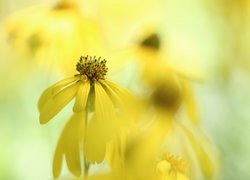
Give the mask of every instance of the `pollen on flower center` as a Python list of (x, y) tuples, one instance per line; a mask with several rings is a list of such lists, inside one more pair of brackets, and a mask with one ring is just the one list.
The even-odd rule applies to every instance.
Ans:
[(105, 59), (101, 59), (101, 57), (97, 58), (94, 56), (90, 56), (86, 55), (88, 56), (81, 56), (79, 61), (76, 66), (76, 70), (81, 74), (79, 75), (83, 75), (87, 76), (88, 79), (93, 80), (105, 79), (105, 76), (108, 70), (108, 69), (106, 66), (106, 61)]

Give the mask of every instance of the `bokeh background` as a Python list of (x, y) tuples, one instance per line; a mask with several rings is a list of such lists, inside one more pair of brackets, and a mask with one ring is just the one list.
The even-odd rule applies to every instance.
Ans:
[[(219, 150), (221, 165), (219, 180), (240, 180), (250, 179), (250, 145), (249, 141), (250, 135), (250, 35), (250, 0), (150, 0), (146, 1), (140, 0), (129, 1), (121, 0), (83, 0), (78, 2), (82, 13), (87, 20), (93, 20), (96, 24), (97, 29), (104, 37), (100, 42), (91, 29), (87, 30), (92, 24), (87, 24), (86, 33), (88, 38), (96, 40), (94, 47), (98, 49), (97, 52), (116, 56), (116, 50), (136, 41), (147, 25), (160, 31), (167, 55), (167, 61), (183, 70), (193, 78), (192, 83), (199, 107), (199, 113), (203, 128), (208, 136), (214, 141)], [(68, 116), (67, 111), (57, 116), (56, 120), (45, 126), (39, 125), (39, 114), (37, 108), (37, 101), (42, 91), (49, 85), (70, 74), (64, 67), (61, 69), (56, 66), (58, 62), (44, 56), (39, 58), (20, 52), (22, 45), (11, 46), (12, 37), (6, 35), (6, 25), (15, 14), (26, 8), (41, 4), (50, 7), (57, 3), (56, 1), (26, 0), (15, 0), (11, 1), (1, 0), (0, 5), (0, 138), (0, 179), (14, 179), (37, 180), (52, 179), (51, 170), (52, 159), (57, 138)], [(137, 91), (134, 81), (135, 67), (128, 63), (110, 73), (110, 77), (131, 90)], [(29, 19), (37, 12), (33, 11), (19, 19)], [(90, 48), (89, 52), (96, 52)], [(15, 21), (21, 24), (21, 20)], [(39, 22), (33, 21), (34, 24)], [(50, 24), (45, 27), (49, 28)]]

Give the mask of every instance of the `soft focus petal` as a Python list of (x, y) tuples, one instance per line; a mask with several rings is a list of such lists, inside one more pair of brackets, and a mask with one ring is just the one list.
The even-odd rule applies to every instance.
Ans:
[(43, 124), (47, 123), (50, 119), (51, 119), (68, 104), (74, 97), (75, 96), (79, 86), (79, 83), (76, 83), (72, 85), (67, 87), (54, 96), (50, 98), (42, 108), (40, 112), (40, 123)]
[(115, 170), (124, 168), (124, 160), (125, 152), (127, 144), (128, 139), (126, 131), (121, 131), (116, 137), (115, 139), (114, 139), (108, 144), (107, 149), (106, 155), (107, 159), (108, 162), (110, 167)]
[(217, 176), (218, 166), (218, 156), (213, 144), (209, 142), (202, 131), (197, 126), (193, 125), (189, 120), (185, 122), (174, 122), (173, 127), (167, 135), (166, 139), (165, 139), (163, 147), (165, 151), (172, 152), (184, 158), (187, 162), (189, 167), (188, 171), (191, 179), (212, 179)]
[(186, 176), (180, 173), (177, 173), (177, 175), (176, 180), (188, 180), (190, 179)]
[(217, 155), (215, 150), (213, 146), (203, 134), (197, 129), (196, 131), (191, 125), (185, 124), (187, 125), (182, 125), (183, 132), (185, 133), (196, 155), (201, 169), (205, 177), (208, 178), (212, 179), (216, 174), (218, 169), (218, 164)]
[(197, 124), (199, 123), (198, 112), (198, 108), (196, 100), (194, 96), (193, 90), (192, 89), (190, 85), (186, 82), (182, 81), (183, 95), (183, 100), (187, 113), (187, 114), (189, 118), (193, 123)]

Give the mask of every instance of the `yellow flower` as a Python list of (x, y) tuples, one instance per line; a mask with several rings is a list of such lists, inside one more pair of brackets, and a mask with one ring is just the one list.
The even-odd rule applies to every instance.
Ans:
[(98, 46), (96, 46), (96, 42), (100, 42), (100, 29), (97, 21), (81, 13), (78, 5), (74, 1), (66, 0), (62, 0), (52, 7), (48, 6), (40, 5), (30, 7), (15, 13), (8, 18), (7, 18), (4, 26), (5, 30), (5, 34), (11, 46), (20, 52), (20, 54), (27, 55), (44, 67), (48, 68), (55, 67), (60, 71), (72, 74), (72, 68), (68, 68), (75, 64), (71, 59), (74, 58), (78, 58), (83, 50), (86, 53), (91, 53), (91, 49), (95, 49), (95, 53), (98, 53)]
[(201, 128), (187, 121), (180, 122), (176, 120), (173, 123), (172, 127), (165, 136), (164, 142), (162, 143), (161, 152), (165, 153), (166, 152), (173, 152), (184, 158), (188, 164), (188, 173), (191, 179), (212, 179), (216, 178), (219, 168), (219, 164), (218, 155), (215, 146), (206, 136), (201, 129)]
[(136, 54), (140, 60), (141, 68), (142, 79), (154, 92), (155, 98), (165, 100), (165, 107), (166, 109), (167, 102), (170, 109), (171, 107), (173, 111), (176, 111), (181, 104), (184, 104), (185, 109), (189, 119), (195, 123), (199, 123), (198, 113), (198, 109), (195, 97), (194, 97), (192, 88), (190, 83), (190, 79), (194, 79), (193, 74), (189, 74), (189, 70), (187, 73), (185, 70), (179, 69), (168, 62), (168, 54), (165, 52), (169, 49), (166, 48), (161, 36), (157, 33), (149, 29), (137, 48)]
[[(190, 167), (186, 172), (191, 179), (203, 179), (216, 177), (218, 169), (218, 163), (216, 151), (214, 145), (210, 143), (198, 125), (190, 122), (191, 121), (178, 122), (176, 112), (180, 107), (183, 94), (181, 88), (181, 83), (172, 76), (168, 77), (165, 77), (165, 81), (161, 80), (154, 84), (157, 84), (151, 96), (149, 103), (149, 108), (146, 108), (144, 115), (147, 120), (146, 122), (146, 126), (140, 127), (142, 124), (138, 124), (138, 129), (148, 135), (146, 136), (147, 142), (142, 148), (136, 148), (141, 150), (135, 154), (144, 158), (145, 159), (151, 156), (155, 153), (160, 156), (166, 152), (170, 152), (178, 155), (184, 157)], [(128, 139), (133, 138), (133, 134), (125, 135), (127, 134), (121, 133), (117, 140), (111, 143), (108, 150), (109, 154), (108, 158), (110, 166), (114, 170), (125, 167), (128, 157), (123, 154), (129, 154), (126, 149), (129, 149)], [(182, 173), (178, 171), (178, 173), (165, 174), (162, 178), (169, 179), (173, 176), (173, 179), (187, 179), (187, 177)], [(129, 161), (133, 167), (129, 169), (135, 169), (139, 162), (135, 163), (134, 161), (140, 161), (140, 158), (133, 157), (133, 160)], [(171, 156), (165, 156), (166, 159), (173, 160), (172, 163), (175, 163), (175, 158), (171, 158)], [(170, 163), (168, 162), (163, 162), (163, 164)], [(153, 151), (149, 151), (149, 149), (153, 149)], [(142, 167), (141, 163), (138, 167)], [(176, 169), (180, 168), (179, 165)], [(135, 146), (141, 146), (133, 144)], [(134, 172), (130, 174), (134, 174)]]
[(92, 163), (96, 162), (100, 163), (104, 159), (107, 142), (111, 140), (119, 130), (119, 128), (122, 123), (117, 120), (118, 119), (117, 114), (121, 111), (119, 110), (123, 105), (123, 98), (130, 97), (129, 92), (111, 81), (106, 79), (105, 76), (107, 72), (106, 61), (96, 57), (82, 56), (76, 66), (76, 70), (80, 73), (72, 77), (68, 78), (53, 85), (43, 92), (38, 103), (38, 107), (40, 114), (40, 123), (45, 124), (50, 120), (68, 104), (71, 100), (75, 99), (75, 103), (73, 109), (74, 114), (65, 127), (60, 138), (56, 149), (53, 166), (53, 172), (55, 177), (59, 176), (61, 170), (63, 153), (65, 155), (67, 164), (70, 171), (74, 174), (78, 176), (81, 174), (80, 154), (80, 147), (84, 146), (84, 157), (87, 162)]
[(159, 173), (160, 173), (161, 179), (162, 180), (186, 180), (190, 179), (185, 175), (185, 173), (187, 169), (187, 163), (182, 159), (169, 153), (167, 153), (162, 160), (158, 163), (156, 168)]
[(165, 0), (148, 0), (146, 4), (144, 0), (118, 0), (120, 1), (114, 0), (93, 0), (88, 3), (94, 7), (92, 10), (104, 24), (102, 29), (104, 34), (107, 35), (107, 40), (113, 47), (117, 47), (122, 48), (127, 41), (127, 37), (129, 37), (132, 31), (136, 28), (142, 23), (147, 22), (151, 24), (157, 23), (163, 20), (162, 16), (164, 15), (164, 8)]
[[(126, 135), (122, 133), (119, 140), (112, 142), (112, 146), (113, 150), (112, 153), (116, 153), (110, 160), (116, 161), (115, 164), (111, 164), (111, 172), (104, 174), (90, 177), (91, 180), (101, 180), (105, 179), (110, 180), (120, 179), (125, 180), (135, 180), (139, 179), (146, 180), (190, 180), (186, 175), (187, 171), (187, 163), (183, 160), (169, 153), (164, 156), (159, 162), (158, 157), (158, 152), (160, 145), (159, 139), (162, 138), (157, 138), (157, 134), (152, 134), (155, 132), (154, 130), (150, 132), (147, 131), (141, 132), (135, 135), (128, 134)], [(125, 140), (123, 136), (127, 136)], [(117, 159), (111, 159), (115, 157)], [(121, 142), (117, 144), (117, 142)]]
[(161, 33), (158, 33), (155, 28), (149, 28), (145, 27), (144, 31), (137, 36), (141, 37), (136, 41), (136, 44), (129, 46), (122, 52), (120, 54), (122, 57), (120, 63), (112, 62), (114, 64), (119, 64), (118, 67), (123, 65), (127, 62), (131, 62), (131, 60), (138, 65), (139, 71), (139, 75), (144, 84), (152, 93), (153, 98), (150, 100), (159, 101), (156, 103), (165, 103), (165, 105), (161, 104), (160, 106), (164, 106), (165, 110), (174, 114), (179, 110), (181, 105), (183, 105), (185, 112), (190, 120), (197, 125), (199, 123), (198, 110), (198, 106), (193, 91), (191, 84), (192, 80), (196, 80), (200, 78), (200, 76), (191, 73), (182, 69), (179, 69), (168, 62), (169, 57), (167, 53), (168, 49), (167, 48)]

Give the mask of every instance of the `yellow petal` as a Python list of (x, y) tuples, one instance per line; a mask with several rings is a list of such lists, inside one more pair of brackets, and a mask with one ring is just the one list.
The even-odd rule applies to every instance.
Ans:
[(67, 165), (69, 169), (74, 175), (79, 176), (81, 175), (81, 170), (80, 151), (81, 143), (83, 138), (85, 121), (85, 112), (80, 112), (82, 113), (75, 113), (68, 122), (65, 126), (59, 139), (58, 144), (56, 148), (53, 164), (53, 175), (55, 178), (59, 176), (61, 171), (63, 154), (65, 154)]
[(65, 154), (67, 165), (69, 169), (74, 175), (79, 176), (81, 175), (81, 170), (80, 151), (80, 147), (83, 137), (84, 133), (85, 117), (85, 112), (80, 112), (82, 113), (75, 113), (68, 124), (66, 126), (67, 130), (65, 133), (64, 146), (65, 150)]
[(190, 85), (186, 82), (182, 81), (183, 95), (183, 101), (185, 105), (185, 107), (187, 114), (189, 117), (189, 118), (193, 123), (198, 124), (199, 124), (198, 112), (198, 108), (197, 103), (195, 99), (194, 94)]
[(120, 94), (118, 96), (117, 91), (116, 91), (111, 88), (112, 87), (107, 84), (109, 83), (106, 83), (106, 80), (100, 80), (101, 83), (104, 88), (106, 88), (106, 89), (109, 94), (109, 95), (112, 100), (113, 101), (118, 104), (121, 105), (123, 105), (124, 104), (121, 98), (121, 96), (119, 96)]
[(218, 163), (216, 151), (213, 146), (199, 129), (196, 129), (196, 125), (194, 128), (191, 124), (181, 124), (180, 128), (181, 127), (192, 148), (192, 150), (195, 154), (198, 162), (203, 174), (206, 178), (211, 178), (216, 175), (218, 168)]
[(163, 160), (158, 163), (156, 168), (157, 172), (158, 172), (162, 175), (164, 175), (168, 174), (171, 169), (171, 165), (168, 161), (164, 160)]
[(177, 172), (176, 179), (177, 180), (188, 180), (190, 179), (186, 176), (182, 174)]
[(41, 110), (41, 109), (46, 103), (51, 97), (52, 99), (52, 96), (59, 92), (61, 89), (77, 80), (78, 79), (80, 78), (77, 77), (72, 77), (65, 79), (61, 81), (60, 81), (46, 89), (42, 94), (39, 99), (38, 104), (38, 108), (40, 112)]
[(129, 91), (122, 87), (109, 80), (106, 79), (105, 82), (112, 90), (113, 88), (113, 91), (117, 93), (118, 96), (131, 95)]
[(57, 84), (56, 82), (56, 86), (54, 86), (52, 93), (52, 95), (55, 95), (64, 88), (69, 85), (77, 81), (78, 79), (79, 81), (79, 77), (75, 76), (77, 77), (71, 77), (61, 81), (60, 80)]
[(117, 170), (124, 168), (124, 157), (126, 152), (125, 152), (127, 144), (127, 135), (126, 131), (120, 131), (118, 135), (117, 135), (115, 139), (108, 143), (106, 151), (106, 157), (110, 167), (114, 170), (119, 169)]
[(111, 100), (115, 106), (116, 109), (117, 107), (123, 111), (120, 112), (123, 112), (124, 119), (123, 123), (127, 124), (128, 125), (132, 125), (137, 116), (139, 115), (141, 104), (137, 101), (136, 100), (130, 92), (126, 89), (111, 81), (107, 80), (101, 80), (100, 82), (107, 92)]
[(40, 114), (40, 123), (43, 124), (47, 123), (50, 119), (51, 119), (68, 104), (74, 97), (78, 89), (79, 85), (79, 83), (75, 83), (75, 84), (69, 86), (64, 89), (51, 98), (45, 103), (41, 109)]
[(112, 172), (108, 172), (110, 173), (100, 174), (99, 173), (94, 175), (93, 175), (89, 177), (88, 176), (88, 180), (116, 180), (125, 179), (120, 175), (122, 174)]
[(84, 149), (85, 151), (85, 155), (87, 160), (92, 163), (97, 162), (99, 163), (103, 161), (105, 154), (106, 146), (107, 142), (111, 139), (118, 130), (118, 122), (116, 121), (114, 107), (110, 99), (105, 91), (101, 85), (97, 82), (96, 81), (94, 85), (95, 93), (95, 110), (93, 118), (88, 125), (87, 129)]
[(87, 102), (90, 89), (90, 82), (88, 81), (84, 83), (80, 82), (80, 85), (76, 95), (76, 101), (74, 105), (73, 110), (75, 112), (80, 112), (85, 111), (85, 109)]
[(63, 153), (62, 134), (58, 142), (55, 152), (53, 162), (53, 177), (56, 178), (60, 175), (62, 167)]

